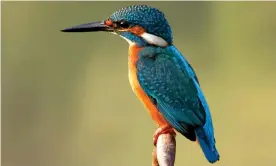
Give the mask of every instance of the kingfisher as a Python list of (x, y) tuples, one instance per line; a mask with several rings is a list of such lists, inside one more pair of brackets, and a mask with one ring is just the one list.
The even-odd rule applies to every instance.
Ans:
[(172, 30), (163, 12), (156, 8), (146, 5), (132, 5), (123, 8), (115, 12), (103, 21), (93, 22), (75, 26), (61, 30), (63, 32), (90, 32), (103, 31), (112, 33), (120, 36), (126, 40), (129, 44), (128, 57), (128, 71), (129, 81), (132, 89), (136, 95), (141, 101), (157, 125), (157, 128), (153, 136), (153, 142), (155, 146), (160, 134), (170, 134), (174, 135), (178, 132), (191, 141), (197, 142), (200, 146), (205, 156), (210, 163), (214, 163), (219, 160), (220, 156), (216, 148), (215, 143), (214, 131), (211, 114), (206, 100), (202, 91), (197, 77), (195, 71), (178, 49), (174, 46)]

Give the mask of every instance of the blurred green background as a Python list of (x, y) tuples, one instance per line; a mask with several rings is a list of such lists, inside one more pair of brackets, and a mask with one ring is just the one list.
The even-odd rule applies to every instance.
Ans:
[[(142, 4), (138, 2), (2, 2), (2, 148), (2, 166), (138, 166), (151, 164), (152, 136), (156, 127), (143, 106), (131, 91), (128, 80), (127, 60), (128, 46), (127, 42), (117, 36), (102, 32), (77, 34), (61, 33), (59, 29), (82, 23), (103, 20), (119, 8), (132, 4)], [(141, 2), (161, 9), (166, 14), (174, 33), (174, 43), (185, 56), (195, 69), (212, 112), (218, 149), (222, 159), (216, 164), (223, 166), (269, 166), (276, 165), (275, 151), (276, 147), (275, 105), (276, 99), (276, 2)], [(190, 142), (178, 134), (177, 146), (176, 166), (209, 165), (197, 144)]]

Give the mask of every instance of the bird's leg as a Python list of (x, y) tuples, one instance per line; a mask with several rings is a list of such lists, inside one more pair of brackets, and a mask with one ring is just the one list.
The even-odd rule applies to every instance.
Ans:
[(174, 136), (176, 135), (176, 134), (172, 126), (168, 125), (164, 126), (161, 126), (157, 128), (153, 136), (153, 140), (154, 146), (156, 146), (158, 138), (161, 134), (170, 134)]

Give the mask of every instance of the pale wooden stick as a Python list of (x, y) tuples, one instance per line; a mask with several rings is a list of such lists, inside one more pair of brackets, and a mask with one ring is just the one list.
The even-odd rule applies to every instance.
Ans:
[(154, 147), (152, 155), (152, 166), (174, 166), (176, 149), (176, 143), (175, 136), (170, 134), (163, 134), (159, 136), (157, 142), (156, 147)]

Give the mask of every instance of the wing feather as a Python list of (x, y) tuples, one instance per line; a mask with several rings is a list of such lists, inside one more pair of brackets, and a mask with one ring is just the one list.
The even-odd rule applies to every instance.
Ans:
[(204, 110), (198, 97), (198, 93), (197, 88), (194, 81), (195, 77), (194, 76), (190, 76), (184, 66), (180, 63), (178, 58), (172, 55), (161, 53), (152, 58), (152, 56), (146, 56), (140, 57), (137, 63), (137, 73), (139, 82), (141, 86), (147, 94), (156, 100), (156, 104), (159, 110), (162, 114), (174, 128), (191, 140), (194, 140), (195, 138), (194, 134), (190, 135), (191, 128), (195, 128), (204, 125), (206, 117), (205, 110)]

